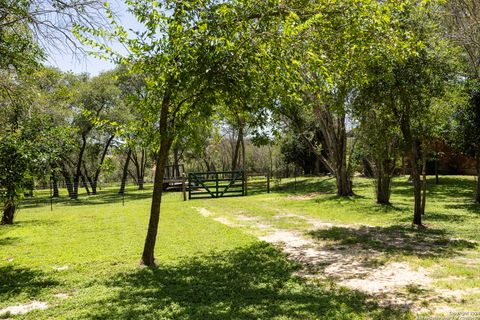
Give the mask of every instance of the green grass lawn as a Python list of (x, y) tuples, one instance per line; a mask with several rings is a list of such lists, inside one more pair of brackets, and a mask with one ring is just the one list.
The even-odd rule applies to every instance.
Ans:
[[(355, 179), (356, 198), (340, 199), (333, 194), (334, 180), (324, 178), (292, 179), (272, 184), (272, 194), (262, 192), (263, 182), (252, 183), (249, 197), (181, 201), (179, 193), (168, 193), (164, 199), (156, 253), (159, 267), (154, 269), (140, 268), (139, 262), (147, 226), (151, 188), (144, 191), (128, 190), (124, 205), (114, 189), (103, 189), (98, 196), (87, 197), (83, 194), (78, 201), (56, 200), (52, 212), (45, 193), (23, 202), (14, 226), (0, 226), (0, 308), (37, 301), (48, 302), (49, 308), (11, 317), (15, 319), (338, 319), (396, 319), (414, 317), (405, 311), (380, 307), (362, 294), (338, 287), (329, 282), (306, 283), (292, 275), (298, 267), (292, 263), (277, 249), (260, 241), (241, 228), (232, 228), (198, 214), (195, 208), (205, 208), (216, 214), (235, 211), (260, 218), (282, 227), (301, 229), (305, 226), (294, 218), (275, 220), (277, 214), (297, 213), (323, 220), (347, 224), (365, 224), (371, 226), (359, 234), (348, 228), (333, 229), (328, 232), (310, 234), (310, 236), (340, 242), (361, 243), (387, 252), (392, 259), (406, 260), (417, 265), (432, 267), (440, 278), (446, 274), (461, 275), (461, 280), (448, 283), (438, 283), (438, 286), (480, 288), (478, 264), (464, 264), (452, 258), (478, 259), (478, 249), (472, 241), (480, 240), (480, 207), (472, 204), (473, 182), (471, 178), (441, 177), (442, 185), (430, 184), (425, 222), (430, 228), (424, 232), (409, 229), (412, 207), (409, 183), (404, 178), (395, 180), (391, 208), (374, 205), (372, 181), (365, 179)], [(409, 238), (406, 248), (382, 247), (375, 238), (377, 234)], [(415, 251), (415, 244), (420, 242), (431, 243), (430, 253), (424, 254)], [(306, 200), (295, 200), (291, 195), (321, 192)], [(474, 295), (465, 300), (466, 307), (477, 307)], [(454, 242), (450, 238), (462, 238)]]
[[(440, 178), (440, 184), (436, 185), (433, 177), (428, 180), (426, 213), (423, 219), (428, 228), (424, 230), (414, 230), (411, 226), (413, 215), (413, 201), (412, 186), (406, 177), (396, 178), (393, 184), (391, 206), (383, 206), (375, 204), (373, 179), (356, 178), (354, 184), (355, 197), (342, 198), (335, 195), (335, 180), (330, 178), (308, 178), (286, 179), (272, 183), (272, 193), (265, 195), (265, 181), (259, 180), (255, 183), (250, 183), (250, 187), (254, 189), (247, 198), (220, 199), (216, 201), (207, 200), (195, 202), (197, 206), (205, 208), (215, 214), (221, 215), (227, 212), (234, 212), (249, 216), (260, 218), (265, 222), (279, 228), (295, 229), (301, 232), (307, 225), (306, 221), (295, 217), (295, 213), (323, 221), (349, 225), (368, 225), (362, 229), (339, 227), (311, 232), (305, 232), (308, 236), (337, 245), (348, 245), (361, 244), (363, 248), (384, 252), (388, 261), (405, 261), (416, 267), (428, 268), (435, 281), (435, 286), (441, 289), (472, 291), (465, 295), (460, 303), (452, 301), (442, 301), (459, 310), (474, 311), (480, 310), (480, 249), (478, 245), (480, 238), (480, 205), (473, 203), (475, 183), (472, 177), (445, 176)], [(306, 194), (311, 196), (305, 199), (295, 197)], [(388, 245), (399, 240), (401, 245)], [(282, 215), (287, 218), (278, 219)], [(420, 292), (417, 298), (422, 298)]]

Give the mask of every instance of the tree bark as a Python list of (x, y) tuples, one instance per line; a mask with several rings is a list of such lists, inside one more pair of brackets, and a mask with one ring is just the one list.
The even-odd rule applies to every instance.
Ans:
[(14, 220), (14, 215), (16, 210), (16, 206), (13, 200), (6, 200), (5, 204), (4, 205), (2, 218), (0, 224), (3, 225), (7, 224), (9, 225), (13, 224)]
[(68, 173), (63, 173), (63, 176), (65, 180), (65, 183), (69, 197), (70, 199), (74, 199), (74, 190), (72, 180)]
[(412, 167), (411, 174), (412, 179), (414, 187), (414, 211), (413, 224), (418, 226), (422, 226), (422, 219), (424, 202), (422, 194), (422, 185), (421, 176), (422, 164), (421, 147), (419, 139), (415, 139), (412, 144), (412, 148), (411, 167)]
[(407, 100), (405, 104), (406, 107), (405, 116), (401, 118), (400, 128), (405, 142), (410, 146), (410, 161), (411, 165), (410, 176), (414, 188), (414, 206), (413, 225), (420, 227), (422, 226), (422, 218), (424, 206), (426, 202), (423, 198), (421, 177), (422, 169), (422, 158), (421, 141), (412, 135), (409, 115), (410, 113), (410, 105)]
[(476, 151), (476, 162), (477, 180), (476, 193), (475, 197), (475, 201), (476, 203), (480, 203), (480, 149)]
[(168, 132), (168, 110), (170, 106), (170, 93), (167, 91), (162, 102), (160, 117), (160, 123), (159, 127), (160, 135), (160, 147), (158, 156), (156, 158), (156, 166), (154, 182), (154, 190), (153, 190), (149, 224), (143, 251), (141, 263), (147, 266), (155, 266), (155, 261), (154, 252), (158, 228), (163, 190), (162, 185), (163, 185), (164, 171), (169, 152), (173, 139), (167, 136)]
[[(80, 177), (83, 185), (86, 191), (87, 195), (91, 195), (91, 193), (89, 189), (87, 180), (85, 176), (86, 175), (81, 174)], [(77, 191), (78, 189), (78, 182), (77, 184)], [(75, 194), (78, 195), (78, 193)]]
[(234, 171), (236, 170), (238, 166), (238, 162), (241, 144), (241, 143), (243, 139), (243, 126), (240, 126), (238, 133), (237, 140), (235, 145), (234, 152), (232, 156), (231, 170)]
[(163, 187), (164, 169), (170, 146), (172, 141), (169, 139), (162, 139), (159, 156), (157, 157), (155, 174), (154, 185), (154, 190), (152, 196), (152, 200), (149, 224), (142, 257), (142, 264), (149, 266), (155, 266), (154, 250), (156, 242), (156, 238), (158, 231), (158, 226), (160, 215), (160, 210), (163, 191)]
[(340, 169), (337, 174), (336, 176), (337, 194), (339, 196), (345, 197), (354, 195), (352, 188), (352, 182), (346, 170), (342, 170)]
[(179, 153), (178, 142), (177, 142), (174, 147), (173, 152), (174, 157), (174, 161), (173, 165), (174, 165), (175, 178), (179, 179), (180, 177), (179, 160)]
[(145, 174), (146, 158), (146, 151), (143, 147), (142, 149), (140, 165), (140, 172), (138, 178), (138, 190), (144, 190), (144, 180)]
[(56, 175), (54, 173), (52, 176), (52, 184), (53, 192), (52, 197), (54, 198), (58, 198), (59, 196), (58, 180)]
[[(136, 177), (134, 178), (137, 184), (138, 188), (138, 190), (144, 190), (144, 181), (146, 162), (147, 158), (146, 156), (146, 152), (144, 148), (142, 148), (141, 151), (141, 156), (139, 160), (137, 153), (135, 149), (132, 150), (131, 156), (131, 160), (135, 167)], [(154, 158), (157, 159), (158, 155)]]
[(423, 167), (423, 172), (422, 191), (422, 208), (421, 210), (423, 216), (425, 214), (426, 200), (427, 181), (426, 170), (426, 161), (424, 158)]
[(388, 160), (378, 161), (376, 172), (376, 198), (378, 204), (386, 205), (390, 205), (391, 185), (391, 176), (392, 176)]
[[(313, 152), (316, 154), (327, 169), (336, 179), (337, 195), (342, 197), (353, 196), (352, 179), (347, 163), (347, 145), (346, 122), (345, 115), (339, 115), (333, 112), (330, 107), (316, 101), (315, 112), (324, 141), (325, 148), (327, 156), (318, 151), (316, 146), (314, 146), (310, 140), (304, 137)], [(343, 99), (339, 99), (340, 103), (344, 103)], [(313, 101), (317, 100), (315, 97)]]
[(246, 151), (245, 142), (243, 136), (243, 129), (242, 132), (241, 146), (242, 154), (242, 170), (246, 170)]
[(111, 135), (107, 141), (101, 156), (99, 165), (97, 168), (92, 181), (91, 182), (92, 192), (93, 196), (97, 194), (97, 186), (99, 177), (101, 170), (101, 168), (104, 162), (106, 155), (111, 144), (115, 136), (116, 135)]
[(73, 184), (73, 188), (72, 193), (70, 198), (73, 199), (77, 199), (78, 197), (78, 190), (80, 178), (82, 176), (82, 180), (83, 182), (84, 178), (82, 175), (81, 169), (81, 168), (83, 161), (83, 156), (86, 146), (86, 135), (82, 133), (82, 143), (77, 161), (74, 179)]
[(118, 193), (122, 195), (123, 194), (125, 193), (125, 188), (128, 175), (128, 169), (130, 161), (132, 150), (130, 147), (127, 152), (127, 154), (125, 162), (123, 169), (121, 184), (120, 189)]

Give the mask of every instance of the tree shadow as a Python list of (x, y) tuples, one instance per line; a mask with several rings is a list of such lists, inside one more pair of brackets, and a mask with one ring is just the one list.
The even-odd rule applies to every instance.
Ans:
[(336, 192), (335, 179), (330, 177), (319, 177), (315, 179), (309, 178), (298, 178), (295, 182), (295, 180), (290, 179), (286, 182), (279, 183), (278, 186), (276, 183), (272, 183), (271, 188), (273, 192), (280, 193), (289, 193), (287, 194), (318, 192), (318, 193), (335, 194)]
[(40, 271), (21, 267), (16, 267), (13, 265), (8, 265), (4, 266), (0, 266), (0, 301), (14, 300), (19, 295), (25, 296), (28, 299), (34, 299), (43, 291), (51, 287), (58, 285), (58, 282), (51, 279), (44, 273)]
[[(452, 197), (459, 198), (473, 198), (473, 194), (475, 186), (474, 181), (466, 177), (457, 177), (440, 176), (440, 184), (435, 184), (435, 178), (430, 175), (427, 179), (427, 188), (428, 196), (437, 199), (452, 199)], [(392, 194), (396, 194), (404, 196), (413, 196), (413, 183), (404, 179), (399, 180), (397, 179), (392, 182)]]
[(88, 318), (137, 319), (214, 319), (347, 319), (358, 318), (381, 319), (397, 319), (408, 318), (408, 313), (392, 308), (381, 307), (371, 301), (363, 294), (343, 288), (329, 287), (325, 285), (308, 285), (292, 275), (296, 268), (290, 261), (273, 246), (263, 243), (257, 243), (248, 247), (186, 259), (174, 265), (166, 265), (155, 268), (145, 268), (135, 272), (116, 275), (106, 283), (116, 293), (114, 298), (96, 301), (88, 307)]
[(439, 229), (412, 229), (414, 228), (398, 225), (387, 227), (371, 227), (363, 226), (359, 228), (338, 227), (334, 227), (327, 229), (316, 230), (309, 233), (312, 237), (321, 240), (333, 240), (338, 244), (347, 246), (354, 245), (358, 245), (364, 249), (371, 250), (371, 249), (393, 255), (397, 254), (418, 256), (421, 257), (448, 257), (461, 254), (463, 250), (473, 249), (477, 248), (477, 243), (469, 240), (452, 238), (443, 230)]
[(453, 204), (449, 204), (445, 205), (445, 208), (448, 209), (453, 209), (464, 210), (472, 213), (477, 214), (480, 216), (480, 204), (471, 202), (473, 203), (467, 203)]
[(0, 246), (10, 245), (14, 243), (19, 243), (17, 242), (21, 239), (18, 237), (6, 237), (4, 238), (0, 238)]

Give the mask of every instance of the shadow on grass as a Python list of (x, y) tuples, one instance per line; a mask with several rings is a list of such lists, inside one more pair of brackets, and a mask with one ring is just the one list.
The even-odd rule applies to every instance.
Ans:
[[(456, 177), (440, 176), (440, 184), (435, 184), (435, 178), (430, 176), (431, 177), (427, 177), (427, 189), (428, 193), (427, 197), (438, 199), (469, 198), (473, 199), (473, 193), (475, 188), (475, 184), (473, 180), (466, 177), (462, 177), (454, 176)], [(402, 178), (401, 180), (395, 179), (392, 185), (392, 193), (407, 196), (413, 197), (413, 186), (412, 182)]]
[(461, 251), (476, 248), (478, 243), (462, 239), (451, 238), (444, 230), (431, 229), (420, 230), (398, 225), (388, 227), (368, 227), (364, 226), (357, 229), (344, 227), (333, 227), (329, 229), (316, 230), (309, 233), (312, 237), (323, 240), (332, 240), (337, 242), (341, 245), (359, 245), (365, 249), (371, 249), (391, 254), (396, 254), (411, 255), (425, 257), (447, 257), (461, 254)]
[(17, 237), (5, 237), (0, 239), (0, 247), (6, 245), (10, 245), (14, 243), (16, 243), (21, 239)]
[(272, 182), (272, 191), (279, 193), (288, 193), (288, 194), (316, 192), (322, 193), (335, 194), (336, 192), (335, 179), (330, 177), (320, 177), (316, 178), (297, 178), (297, 181), (290, 179), (286, 182), (280, 182), (278, 185)]
[(4, 301), (17, 298), (16, 297), (22, 294), (22, 298), (35, 299), (42, 291), (47, 289), (50, 287), (58, 285), (58, 283), (46, 276), (43, 272), (31, 269), (18, 267), (11, 265), (7, 265), (5, 266), (0, 266), (0, 301)]
[(382, 319), (406, 319), (408, 314), (392, 308), (383, 308), (367, 300), (365, 295), (350, 290), (308, 285), (291, 275), (296, 268), (277, 249), (265, 243), (258, 243), (245, 248), (188, 259), (176, 264), (119, 275), (110, 280), (107, 285), (117, 292), (114, 299), (100, 300), (87, 307), (89, 311), (87, 318), (136, 319), (207, 319), (213, 320), (240, 319), (351, 319), (355, 318)]
[(471, 202), (473, 203), (454, 204), (449, 204), (445, 205), (445, 208), (450, 209), (454, 209), (463, 210), (467, 211), (471, 213), (478, 214), (480, 217), (480, 204)]

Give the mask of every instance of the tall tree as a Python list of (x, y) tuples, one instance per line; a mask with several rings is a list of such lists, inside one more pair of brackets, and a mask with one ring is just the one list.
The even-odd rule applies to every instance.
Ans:
[[(117, 38), (129, 48), (131, 53), (126, 59), (132, 66), (133, 71), (145, 77), (146, 81), (146, 92), (139, 106), (145, 121), (145, 126), (158, 133), (156, 166), (149, 224), (142, 257), (142, 263), (151, 266), (155, 265), (154, 251), (158, 229), (162, 196), (162, 187), (165, 165), (173, 142), (177, 136), (189, 131), (191, 127), (201, 126), (212, 113), (212, 107), (217, 93), (235, 74), (229, 73), (229, 66), (241, 48), (251, 41), (246, 35), (233, 32), (243, 24), (234, 22), (234, 16), (243, 14), (231, 8), (229, 3), (221, 1), (140, 1), (128, 2), (130, 11), (145, 27), (145, 31), (139, 32), (131, 39), (123, 27), (113, 20), (117, 32), (112, 36)], [(98, 30), (93, 30), (86, 27), (79, 27), (77, 33), (84, 41), (89, 42), (88, 34), (96, 34)], [(99, 49), (108, 54), (113, 52), (108, 46), (99, 43)]]
[[(366, 70), (371, 60), (387, 51), (394, 56), (399, 54), (395, 45), (404, 46), (406, 41), (397, 37), (396, 33), (402, 31), (391, 27), (396, 25), (393, 15), (396, 10), (403, 10), (404, 6), (414, 1), (340, 1), (332, 3), (321, 1), (313, 1), (306, 4), (307, 12), (313, 12), (317, 14), (291, 13), (288, 17), (287, 22), (280, 35), (272, 41), (279, 44), (274, 54), (276, 68), (269, 73), (274, 78), (270, 81), (279, 82), (280, 98), (276, 100), (275, 109), (291, 120), (300, 116), (316, 120), (323, 136), (323, 143), (319, 145), (311, 144), (312, 151), (317, 153), (323, 164), (336, 179), (338, 196), (348, 196), (353, 195), (351, 176), (353, 167), (351, 162), (354, 143), (348, 142), (347, 133), (351, 115), (351, 103), (357, 93), (358, 87), (369, 80)], [(297, 133), (302, 134), (303, 128)]]
[[(445, 94), (445, 90), (450, 82), (454, 79), (453, 72), (456, 64), (452, 60), (452, 45), (444, 36), (444, 31), (438, 23), (439, 19), (436, 3), (419, 4), (413, 3), (398, 14), (398, 25), (400, 30), (399, 37), (408, 40), (409, 46), (405, 53), (400, 55), (380, 55), (378, 60), (372, 61), (370, 73), (375, 75), (368, 84), (367, 91), (374, 92), (378, 95), (367, 107), (386, 121), (374, 129), (375, 134), (382, 134), (382, 130), (393, 133), (400, 132), (406, 152), (410, 161), (411, 177), (413, 183), (414, 205), (413, 225), (422, 226), (422, 216), (425, 212), (426, 194), (426, 180), (421, 178), (424, 171), (428, 144), (428, 140), (434, 135), (439, 123), (437, 119), (444, 118), (445, 105), (438, 102)], [(375, 148), (381, 148), (384, 143), (380, 140), (372, 140), (372, 143), (377, 143)], [(388, 159), (388, 150), (384, 150), (383, 158)], [(367, 117), (364, 121), (372, 121)]]
[(0, 126), (0, 189), (4, 192), (0, 193), (0, 198), (3, 202), (3, 211), (2, 224), (13, 224), (17, 201), (22, 197), (25, 190), (31, 185), (33, 180), (37, 178), (47, 178), (51, 176), (63, 151), (63, 147), (68, 136), (68, 131), (56, 126), (58, 114), (56, 109), (49, 104), (48, 92), (39, 87), (37, 75), (27, 74), (17, 74), (10, 85), (8, 96), (0, 96), (0, 122), (4, 125)]
[[(71, 104), (71, 108), (73, 115), (71, 124), (76, 130), (76, 146), (77, 150), (70, 156), (65, 158), (63, 166), (64, 175), (68, 185), (71, 180), (70, 194), (70, 198), (75, 199), (78, 197), (78, 189), (81, 181), (89, 194), (88, 183), (92, 189), (92, 193), (96, 194), (97, 184), (104, 160), (115, 136), (117, 123), (122, 118), (125, 113), (124, 106), (120, 99), (120, 92), (117, 86), (112, 72), (107, 72), (91, 79), (85, 76), (77, 83), (78, 88)], [(88, 173), (93, 171), (93, 177)]]
[(467, 81), (465, 88), (470, 97), (466, 107), (458, 110), (457, 117), (456, 136), (461, 148), (474, 156), (476, 160), (477, 182), (475, 196), (475, 201), (480, 204), (480, 6), (477, 0), (449, 0), (445, 5), (447, 10), (445, 15), (446, 24), (449, 28), (450, 34), (457, 44), (461, 46), (463, 50), (461, 57), (464, 63), (463, 74)]

